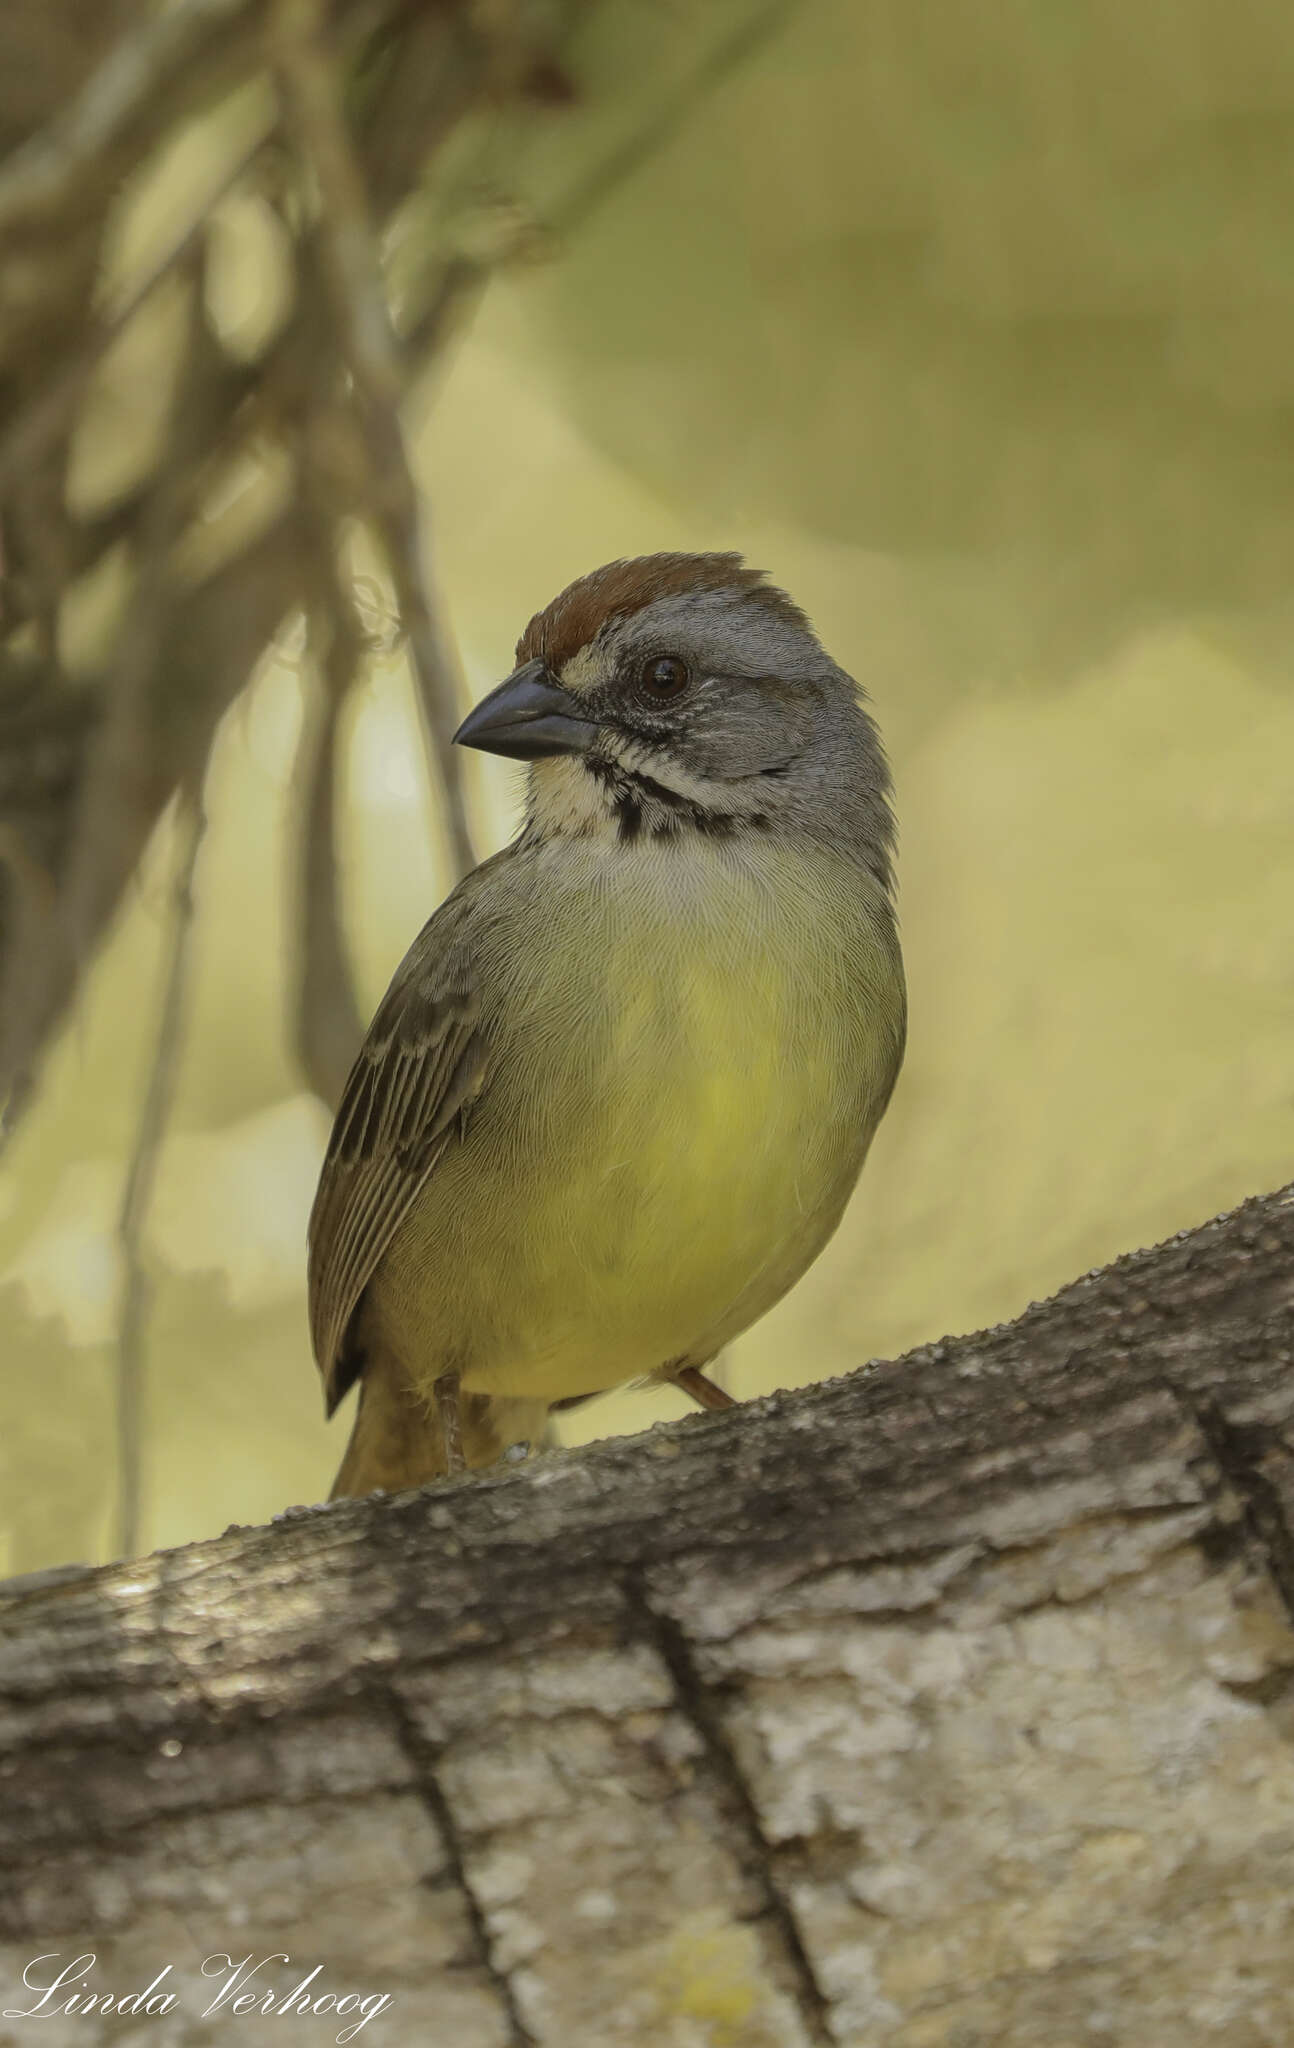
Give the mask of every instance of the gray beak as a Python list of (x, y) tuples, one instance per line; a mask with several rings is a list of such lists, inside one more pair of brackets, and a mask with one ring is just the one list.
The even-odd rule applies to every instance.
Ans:
[(587, 752), (598, 732), (597, 725), (581, 716), (579, 703), (553, 680), (542, 660), (536, 659), (522, 666), (484, 698), (468, 715), (454, 736), (453, 742), (521, 760)]

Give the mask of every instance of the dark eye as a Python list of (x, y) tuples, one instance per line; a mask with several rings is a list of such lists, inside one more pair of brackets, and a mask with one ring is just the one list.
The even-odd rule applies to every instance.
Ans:
[(677, 698), (687, 688), (690, 678), (687, 664), (679, 658), (671, 656), (653, 657), (645, 663), (640, 674), (640, 685), (648, 696), (658, 700)]

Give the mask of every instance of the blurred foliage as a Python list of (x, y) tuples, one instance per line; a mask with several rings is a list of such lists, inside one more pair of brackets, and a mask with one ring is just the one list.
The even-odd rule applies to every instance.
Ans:
[(656, 488), (712, 521), (779, 519), (849, 544), (920, 557), (936, 575), (942, 557), (974, 558), (982, 574), (958, 616), (963, 660), (1042, 675), (1102, 652), (1128, 627), (1205, 608), (1270, 613), (1284, 675), (1294, 534), (1294, 269), (1288, 259), (1294, 188), (1294, 22), (1262, 0), (1183, 0), (1169, 11), (1149, 0), (983, 9), (948, 0), (822, 0), (740, 75), (548, 273), (530, 308), (546, 368), (582, 429)]
[[(815, 1270), (728, 1360), (734, 1392), (798, 1383), (1013, 1313), (1084, 1268), (1288, 1177), (1294, 1142), (1294, 700), (1286, 693), (1294, 286), (1285, 254), (1294, 132), (1294, 22), (1251, 1), (980, 10), (807, 0), (731, 74), (662, 31), (659, 9), (626, 4), (590, 12), (573, 49), (580, 111), (506, 135), (463, 129), (442, 169), (394, 218), (385, 249), (396, 302), (449, 231), (473, 251), (526, 242), (405, 413), (469, 693), (498, 679), (524, 620), (568, 579), (607, 557), (665, 547), (741, 547), (807, 605), (829, 647), (871, 690), (896, 763), (912, 1036), (907, 1069), (846, 1224)], [(321, 1421), (305, 1329), (303, 1235), (328, 1114), (304, 1089), (290, 1025), (296, 902), (287, 884), (300, 818), (295, 764), (316, 681), (301, 630), (288, 624), (218, 728), (208, 773), (189, 1025), (147, 1242), (157, 1292), (149, 1339), (148, 1541), (177, 1542), (323, 1494), (342, 1443)], [(0, 1521), (12, 1570), (102, 1553), (111, 1540), (113, 1343), (120, 1284), (114, 1218), (150, 1063), (163, 966), (172, 827), (160, 823), (30, 1117), (0, 1168)], [(393, 591), (372, 538), (351, 531), (342, 558), (370, 643), (340, 714), (342, 908), (364, 1014), (450, 877)], [(205, 282), (224, 346), (254, 362), (283, 317), (285, 246), (276, 209), (236, 194), (217, 211)], [(103, 364), (99, 425), (83, 437), (78, 489), (107, 503), (154, 430), (158, 354), (174, 314), (159, 300), (153, 326)], [(105, 563), (64, 623), (86, 669), (117, 627), (121, 569)], [(474, 759), (465, 772), (480, 847), (508, 836), (518, 789), (506, 764)], [(571, 1439), (683, 1411), (659, 1393), (613, 1396), (565, 1419)], [(728, 7), (688, 19), (715, 52), (764, 15)], [(586, 204), (588, 165), (620, 180), (601, 211)]]

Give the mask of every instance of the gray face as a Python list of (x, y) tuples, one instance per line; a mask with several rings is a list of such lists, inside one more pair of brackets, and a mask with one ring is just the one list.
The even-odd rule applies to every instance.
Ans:
[[(562, 669), (560, 682), (599, 731), (582, 764), (613, 802), (628, 795), (654, 830), (740, 826), (801, 832), (850, 846), (888, 881), (892, 823), (888, 802), (889, 778), (879, 738), (853, 681), (831, 661), (809, 629), (743, 592), (710, 591), (669, 596), (604, 626)], [(534, 771), (537, 788), (549, 771), (540, 763)]]
[(605, 628), (567, 666), (561, 679), (605, 729), (613, 755), (618, 737), (635, 742), (703, 783), (729, 783), (761, 775), (782, 775), (810, 749), (838, 678), (820, 648), (804, 633), (725, 592), (667, 598)]
[[(624, 843), (781, 835), (813, 840), (865, 866), (888, 890), (893, 833), (888, 772), (880, 740), (853, 681), (830, 659), (791, 600), (729, 556), (660, 556), (613, 564), (574, 584), (531, 622), (517, 648), (518, 668), (467, 715), (455, 739), (531, 763), (526, 831), (534, 838), (611, 836)], [(640, 586), (649, 579), (667, 587), (643, 602)]]

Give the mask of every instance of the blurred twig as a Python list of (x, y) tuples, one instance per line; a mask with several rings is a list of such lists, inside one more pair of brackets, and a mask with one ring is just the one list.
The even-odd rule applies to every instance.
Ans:
[(804, 0), (774, 0), (741, 20), (732, 35), (720, 40), (665, 109), (658, 109), (538, 217), (521, 217), (515, 235), (486, 259), (458, 252), (444, 264), (425, 304), (403, 339), (409, 358), (421, 362), (431, 357), (445, 338), (452, 322), (484, 289), (495, 272), (537, 247), (551, 249), (584, 226), (624, 183), (628, 182), (690, 118), (698, 105), (779, 29)]
[(426, 591), (418, 494), (409, 465), (399, 411), (406, 387), (404, 365), (392, 325), (361, 173), (343, 117), (336, 60), (326, 45), (323, 0), (280, 0), (276, 11), (278, 71), (290, 126), (318, 187), (318, 235), (323, 271), (360, 410), (368, 496), (385, 551), (407, 637), (424, 729), (444, 799), (451, 858), (460, 875), (475, 863), (460, 766), (451, 744), (460, 714), (451, 661)]
[(309, 613), (307, 653), (303, 684), (308, 693), (298, 753), (295, 806), (299, 837), (295, 941), (298, 953), (292, 1034), (303, 1075), (322, 1101), (335, 1109), (364, 1031), (346, 951), (340, 902), (336, 837), (336, 796), (339, 718), (355, 680), (364, 644), (351, 597), (326, 543), (316, 551), (322, 572), (319, 598)]
[(142, 1524), (142, 1445), (144, 1433), (144, 1350), (151, 1289), (145, 1258), (145, 1232), (161, 1149), (170, 1112), (182, 1047), (193, 922), (193, 880), (206, 823), (200, 790), (182, 797), (177, 822), (177, 849), (161, 1008), (154, 1052), (116, 1226), (122, 1287), (117, 1336), (116, 1427), (118, 1470), (117, 1554), (129, 1558), (138, 1553)]
[(61, 365), (55, 368), (36, 402), (20, 412), (7, 433), (0, 437), (0, 495), (16, 475), (41, 455), (48, 443), (63, 429), (93, 370), (163, 281), (198, 247), (208, 228), (211, 212), (252, 165), (270, 133), (268, 126), (211, 183), (184, 226), (126, 297), (93, 328), (88, 339), (71, 349)]
[(79, 974), (110, 903), (133, 866), (153, 812), (150, 788), (155, 765), (148, 727), (148, 699), (164, 643), (172, 593), (171, 549), (193, 493), (194, 479), (188, 459), (192, 437), (200, 431), (201, 412), (196, 396), (210, 339), (200, 319), (200, 266), (192, 253), (188, 259), (187, 335), (170, 397), (173, 428), (162, 473), (147, 505), (140, 533), (140, 560), (132, 603), (117, 643), (103, 718), (87, 761), (77, 823), (57, 910), (48, 920), (26, 982), (6, 1019), (0, 1055), (0, 1093), (6, 1095), (3, 1138), (10, 1137), (30, 1093), (32, 1070), (48, 1022)]
[(14, 153), (0, 172), (0, 236), (16, 227), (35, 227), (78, 199), (83, 182), (130, 127), (164, 101), (174, 80), (196, 57), (211, 37), (261, 0), (178, 0), (158, 13), (147, 12), (133, 31), (124, 36), (61, 115)]
[(655, 109), (651, 120), (636, 129), (563, 196), (546, 223), (552, 235), (569, 235), (585, 223), (623, 183), (660, 151), (661, 146), (684, 126), (699, 104), (782, 26), (803, 0), (772, 0), (740, 20), (733, 33), (717, 42), (665, 108)]

